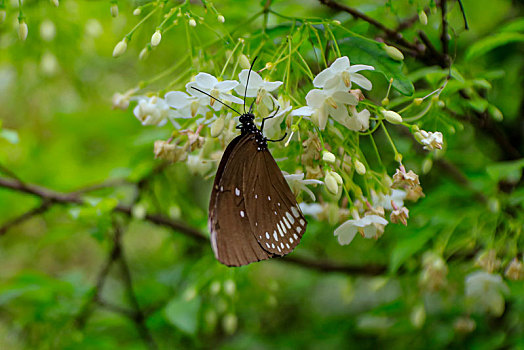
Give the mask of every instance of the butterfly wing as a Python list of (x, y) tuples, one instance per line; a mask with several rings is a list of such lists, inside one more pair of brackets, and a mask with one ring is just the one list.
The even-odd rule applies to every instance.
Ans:
[(245, 164), (253, 162), (253, 158), (249, 151), (250, 147), (245, 146), (255, 142), (250, 135), (244, 135), (236, 138), (229, 144), (225, 151), (217, 171), (211, 195), (209, 211), (209, 228), (211, 235), (211, 242), (216, 258), (225, 265), (232, 266), (239, 266), (270, 258), (274, 255), (261, 248), (252, 231), (245, 204), (245, 196), (246, 192), (243, 183)]
[(252, 148), (248, 151), (255, 157), (253, 161), (244, 165), (244, 171), (250, 175), (244, 177), (246, 191), (245, 204), (252, 230), (257, 240), (264, 250), (281, 256), (290, 253), (299, 243), (302, 236), (305, 232), (307, 224), (294, 195), (272, 155), (267, 149), (258, 152), (256, 142), (255, 145), (247, 144), (246, 148)]

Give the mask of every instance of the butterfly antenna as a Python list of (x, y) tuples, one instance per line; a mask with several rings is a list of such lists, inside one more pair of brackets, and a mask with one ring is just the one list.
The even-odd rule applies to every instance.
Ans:
[(236, 110), (230, 106), (226, 104), (218, 99), (207, 93), (197, 88), (192, 86), (191, 88), (198, 91), (211, 98), (225, 106), (232, 110), (238, 114), (241, 115), (241, 113), (240, 113)]
[[(246, 98), (248, 86), (249, 82), (250, 74), (255, 63), (258, 57), (257, 55), (252, 62), (249, 70), (247, 79), (245, 88), (244, 101), (244, 113), (246, 113), (245, 107), (246, 103)], [(252, 106), (251, 104), (250, 111), (251, 113), (251, 108)]]

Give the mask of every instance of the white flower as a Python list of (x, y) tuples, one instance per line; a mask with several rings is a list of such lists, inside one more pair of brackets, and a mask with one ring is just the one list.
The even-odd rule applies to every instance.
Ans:
[(381, 193), (378, 194), (372, 190), (371, 194), (372, 200), (374, 207), (382, 207), (387, 210), (393, 210), (392, 201), (395, 205), (395, 206), (399, 208), (404, 206), (404, 200), (406, 196), (406, 192), (402, 190), (396, 189), (392, 189), (390, 194), (385, 195)]
[(187, 164), (188, 168), (192, 174), (196, 175), (198, 174), (202, 176), (205, 176), (213, 167), (213, 162), (209, 160), (203, 159), (202, 154), (198, 154), (200, 155), (189, 155), (187, 159)]
[[(279, 81), (274, 82), (264, 81), (260, 75), (256, 71), (251, 71), (249, 78), (249, 82), (247, 82), (248, 75), (249, 73), (249, 69), (244, 69), (238, 75), (240, 83), (235, 89), (235, 90), (239, 95), (249, 97), (257, 97), (256, 102), (258, 104), (262, 103), (269, 109), (273, 109), (274, 103), (274, 98), (268, 93), (274, 91), (277, 89), (284, 83)], [(246, 92), (246, 84), (250, 84), (249, 85)]]
[(202, 72), (197, 74), (194, 81), (186, 84), (186, 89), (189, 94), (203, 99), (216, 111), (220, 110), (223, 107), (222, 104), (196, 90), (191, 87), (195, 87), (209, 94), (215, 98), (223, 102), (230, 102), (239, 104), (243, 104), (243, 100), (228, 93), (238, 85), (238, 81), (228, 80), (219, 82), (214, 76), (207, 73)]
[(324, 130), (327, 123), (328, 116), (330, 115), (338, 122), (346, 126), (349, 120), (349, 114), (346, 105), (356, 105), (359, 101), (354, 95), (344, 91), (338, 91), (326, 92), (325, 90), (313, 89), (306, 96), (307, 107), (302, 107), (292, 112), (292, 115), (303, 116), (311, 116), (312, 121), (322, 130)]
[(366, 65), (358, 65), (350, 66), (350, 62), (347, 56), (336, 59), (331, 65), (331, 66), (325, 69), (316, 76), (313, 81), (314, 87), (323, 88), (327, 90), (339, 90), (346, 91), (351, 88), (351, 83), (353, 82), (367, 90), (371, 90), (373, 84), (366, 78), (357, 72), (364, 70), (374, 70), (374, 67)]
[[(284, 118), (287, 114), (292, 108), (290, 104), (289, 100), (285, 100), (279, 99), (277, 106), (281, 106), (280, 107), (274, 117), (265, 121), (264, 128), (264, 132), (265, 136), (271, 139), (276, 139), (281, 137), (282, 132), (280, 126)], [(276, 110), (269, 112), (269, 116), (272, 116)]]
[(318, 215), (324, 211), (324, 209), (321, 204), (317, 203), (307, 203), (303, 202), (299, 204), (299, 206), (303, 214), (312, 216), (318, 219)]
[(283, 172), (285, 178), (293, 192), (297, 194), (302, 191), (306, 192), (314, 202), (316, 199), (314, 194), (306, 185), (318, 184), (320, 185), (324, 183), (320, 180), (310, 179), (304, 179), (304, 173), (296, 174), (288, 174)]
[(474, 302), (474, 306), (482, 311), (487, 311), (496, 316), (500, 316), (504, 310), (504, 294), (509, 292), (507, 285), (503, 281), (501, 276), (497, 274), (493, 274), (482, 271), (476, 271), (466, 276), (465, 281), (465, 291), (466, 297), (470, 302)]
[(422, 130), (420, 130), (417, 134), (416, 136), (419, 141), (425, 147), (422, 147), (426, 150), (429, 150), (442, 149), (443, 140), (443, 136), (441, 132), (429, 132)]
[(347, 120), (344, 125), (349, 129), (355, 131), (365, 131), (369, 129), (369, 125), (370, 113), (367, 109), (363, 109), (362, 111), (358, 112), (354, 106), (349, 106), (351, 116)]
[(176, 110), (176, 118), (191, 118), (197, 115), (205, 115), (208, 110), (208, 101), (202, 97), (191, 96), (186, 93), (178, 91), (173, 91), (166, 93), (164, 97), (167, 104)]
[(374, 238), (378, 236), (378, 229), (376, 225), (387, 225), (389, 222), (382, 217), (377, 215), (367, 215), (360, 219), (352, 219), (347, 221), (342, 224), (335, 230), (334, 235), (338, 237), (338, 240), (341, 245), (346, 245), (350, 243), (354, 238), (358, 231), (363, 237), (368, 238)]
[(154, 97), (146, 98), (143, 97), (139, 98), (138, 105), (134, 108), (133, 113), (142, 124), (143, 125), (152, 125), (161, 126), (165, 125), (168, 119), (174, 116), (172, 112), (167, 104), (163, 99), (156, 96), (152, 96)]

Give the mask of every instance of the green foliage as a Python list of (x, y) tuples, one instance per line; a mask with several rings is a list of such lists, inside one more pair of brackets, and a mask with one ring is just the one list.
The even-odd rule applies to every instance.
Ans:
[[(0, 349), (116, 349), (177, 348), (252, 349), (429, 348), (519, 349), (524, 347), (524, 286), (522, 279), (524, 213), (522, 103), (524, 94), (522, 48), (522, 4), (510, 1), (462, 0), (470, 28), (466, 32), (458, 1), (447, 1), (450, 68), (442, 53), (441, 1), (339, 1), (394, 31), (392, 35), (362, 18), (314, 1), (254, 1), (176, 2), (59, 2), (23, 2), (21, 14), (15, 2), (0, 1), (0, 296)], [(295, 133), (289, 143), (271, 144), (271, 150), (282, 169), (290, 173), (301, 172), (322, 180), (327, 169), (341, 174), (344, 183), (335, 194), (311, 185), (323, 212), (308, 216), (308, 231), (292, 255), (233, 269), (218, 264), (208, 243), (207, 210), (214, 169), (228, 138), (210, 136), (212, 118), (202, 117), (204, 144), (187, 153), (192, 159), (173, 162), (154, 158), (154, 141), (171, 139), (179, 147), (187, 144), (201, 117), (177, 120), (182, 126), (142, 126), (133, 113), (138, 98), (163, 97), (167, 91), (180, 90), (199, 72), (208, 72), (223, 80), (239, 78), (242, 54), (249, 60), (258, 55), (257, 70), (264, 79), (284, 81), (277, 93), (288, 98), (293, 109), (304, 106), (314, 77), (340, 56), (348, 56), (352, 64), (374, 65), (375, 70), (363, 73), (374, 84), (356, 110), (370, 110), (370, 130), (354, 131), (331, 118), (323, 132), (309, 116), (283, 117), (277, 131)], [(376, 204), (372, 196), (388, 192), (401, 155), (404, 167), (418, 174), (425, 197), (409, 203), (407, 225), (389, 223), (378, 239), (365, 239), (358, 234), (349, 245), (341, 246), (332, 233), (360, 207)], [(418, 130), (443, 132), (442, 149), (424, 150), (416, 139)], [(304, 142), (318, 139), (311, 149), (330, 150), (336, 157), (335, 163), (305, 157)], [(485, 273), (480, 296), (465, 279), (480, 270)], [(404, 122), (392, 125), (383, 117), (382, 108), (400, 113)], [(126, 96), (130, 107), (110, 109), (116, 92)], [(405, 58), (398, 62), (386, 53), (385, 44), (401, 49)], [(28, 26), (27, 40), (20, 41), (18, 16), (23, 15)], [(127, 37), (127, 50), (118, 58), (111, 57), (116, 44)], [(499, 296), (505, 301), (500, 314), (489, 311)], [(405, 48), (394, 34), (401, 27), (402, 38), (415, 46)], [(157, 47), (150, 44), (156, 29), (163, 34)], [(418, 12), (425, 11), (429, 24), (420, 23)], [(365, 174), (357, 173), (355, 159), (365, 167)], [(118, 16), (112, 18), (110, 6), (118, 4)], [(313, 203), (304, 191), (298, 201)], [(195, 167), (194, 159), (208, 162)]]

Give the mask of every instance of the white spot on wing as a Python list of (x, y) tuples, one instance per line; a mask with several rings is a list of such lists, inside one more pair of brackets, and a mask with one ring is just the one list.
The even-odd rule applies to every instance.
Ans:
[(281, 252), (281, 248), (279, 246), (277, 247), (279, 252)]
[(290, 248), (290, 247), (288, 243), (286, 243), (286, 246), (289, 250)]
[(287, 219), (285, 218), (287, 217), (283, 217), (283, 221), (290, 230), (291, 226)]
[(296, 239), (294, 240), (298, 240), (299, 237), (295, 234), (293, 234), (293, 237)]
[(270, 196), (267, 197), (269, 202), (270, 200), (271, 202), (271, 197)]
[(291, 207), (291, 210), (293, 214), (296, 218), (299, 218), (300, 214), (296, 207)]
[(279, 223), (277, 223), (277, 227), (279, 232), (282, 237), (284, 237), (284, 232), (282, 230), (282, 228), (281, 228)]
[(290, 237), (289, 240), (290, 243), (293, 243), (294, 239), (293, 241), (293, 238)]
[(258, 195), (256, 193), (254, 197), (256, 200), (258, 197)]
[(286, 216), (289, 221), (292, 225), (294, 224), (295, 220), (292, 215), (288, 212), (286, 212)]
[(285, 223), (280, 222), (280, 224), (282, 228), (282, 230), (285, 232), (283, 233), (287, 233), (287, 230), (284, 224)]
[(236, 196), (240, 196), (240, 190), (237, 188), (235, 188), (235, 194)]
[(283, 249), (284, 248), (284, 244), (282, 242), (281, 244), (281, 248)]
[(220, 186), (220, 191), (223, 192), (224, 190), (223, 186)]
[(296, 229), (298, 233), (301, 233), (302, 229), (301, 227), (297, 227)]
[(278, 236), (276, 231), (273, 232), (273, 236), (276, 242), (277, 240), (278, 242)]
[(275, 248), (275, 244), (273, 242), (271, 245), (273, 249)]
[(243, 217), (245, 217), (245, 213), (242, 209), (240, 212), (240, 216)]
[(300, 224), (300, 225), (304, 226), (305, 225), (305, 221), (302, 219), (299, 220)]
[(267, 239), (270, 239), (270, 236), (268, 232), (265, 233)]

